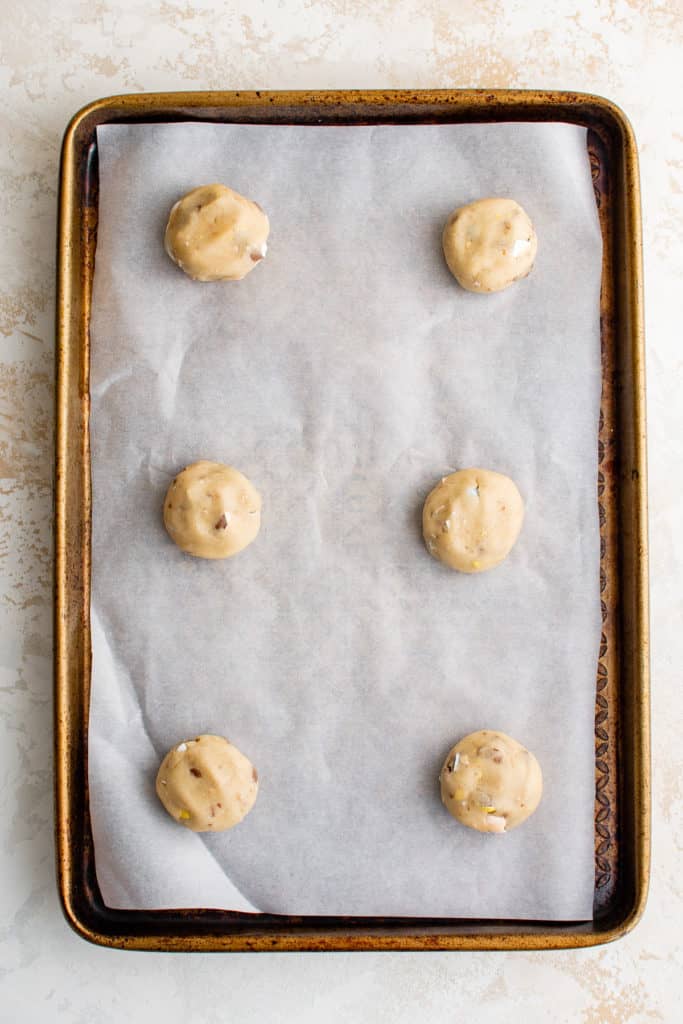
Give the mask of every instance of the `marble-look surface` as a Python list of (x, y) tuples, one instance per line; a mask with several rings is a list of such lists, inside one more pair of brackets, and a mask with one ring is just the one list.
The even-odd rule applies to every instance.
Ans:
[[(456, 1021), (475, 1008), (480, 1021), (652, 1022), (680, 1020), (683, 815), (680, 664), (683, 656), (681, 621), (683, 424), (679, 343), (683, 257), (683, 100), (680, 71), (683, 34), (682, 0), (511, 0), (298, 0), (159, 0), (5, 0), (0, 8), (2, 149), (0, 203), (3, 214), (0, 290), (0, 594), (2, 821), (0, 905), (0, 1021), (54, 1022), (178, 1021)], [(604, 93), (622, 105), (634, 123), (640, 146), (643, 180), (648, 338), (654, 714), (654, 863), (649, 907), (636, 931), (615, 945), (593, 951), (535, 955), (505, 954), (182, 956), (120, 953), (91, 947), (70, 932), (59, 911), (53, 872), (51, 756), (51, 474), (52, 463), (55, 209), (60, 139), (69, 115), (96, 96), (143, 89), (481, 86), (565, 88)]]

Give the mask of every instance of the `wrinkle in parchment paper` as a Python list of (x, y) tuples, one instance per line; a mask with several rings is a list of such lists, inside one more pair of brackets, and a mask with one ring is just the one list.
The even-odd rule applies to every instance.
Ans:
[[(149, 908), (203, 906), (300, 914), (365, 914), (577, 919), (593, 916), (594, 684), (599, 635), (599, 547), (596, 492), (597, 427), (600, 386), (599, 303), (601, 245), (583, 130), (569, 125), (314, 127), (175, 124), (99, 127), (100, 203), (92, 320), (93, 670), (89, 749), (90, 795), (99, 885), (108, 906)], [(526, 518), (520, 540), (503, 566), (477, 577), (454, 574), (428, 556), (420, 536), (421, 502), (441, 475), (465, 465), (492, 468), (513, 476), (526, 500)], [(545, 793), (539, 810), (522, 828), (502, 837), (483, 836), (458, 826), (440, 805), (437, 775), (446, 750), (465, 733), (487, 727), (506, 731), (534, 751), (544, 769)], [(241, 283), (197, 284), (184, 276), (163, 253), (162, 235), (172, 202), (197, 184), (221, 181), (261, 203), (272, 221), (268, 257)], [(170, 745), (205, 731), (227, 735), (258, 767), (261, 783), (256, 807), (240, 826), (223, 835), (195, 836), (170, 821), (153, 794), (155, 770)], [(233, 463), (263, 494), (262, 532), (246, 552), (213, 564), (184, 555), (167, 539), (160, 516), (164, 493), (174, 473), (199, 457)], [(512, 195), (531, 214), (540, 240), (537, 265), (528, 279), (495, 296), (468, 295), (453, 282), (440, 253), (440, 230), (453, 207), (486, 195)]]

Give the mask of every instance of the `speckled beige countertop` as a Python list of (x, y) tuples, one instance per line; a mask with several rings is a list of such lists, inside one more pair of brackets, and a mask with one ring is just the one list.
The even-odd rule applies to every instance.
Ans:
[[(168, 0), (152, 4), (137, 0), (6, 0), (2, 7), (2, 188), (3, 238), (0, 289), (0, 594), (2, 822), (0, 905), (0, 1021), (47, 1022), (184, 1022), (423, 1022), (574, 1021), (592, 1024), (682, 1020), (683, 1013), (681, 848), (683, 843), (681, 714), (683, 507), (679, 474), (683, 473), (680, 330), (683, 259), (683, 6), (680, 0), (557, 0), (421, 0), (320, 0)], [(626, 940), (594, 951), (550, 954), (294, 955), (181, 956), (119, 953), (89, 946), (68, 930), (58, 906), (53, 871), (51, 751), (51, 514), (54, 262), (58, 159), (62, 132), (70, 115), (92, 98), (119, 92), (181, 89), (385, 87), (543, 87), (598, 92), (618, 102), (632, 119), (639, 142), (643, 183), (648, 351), (653, 642), (654, 862), (649, 906), (642, 922)]]

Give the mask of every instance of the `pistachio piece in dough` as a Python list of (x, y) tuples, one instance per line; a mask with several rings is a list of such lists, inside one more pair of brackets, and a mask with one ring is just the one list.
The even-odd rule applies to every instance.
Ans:
[(505, 559), (518, 538), (524, 518), (524, 502), (515, 484), (508, 476), (489, 470), (473, 468), (458, 471), (443, 478), (429, 494), (423, 507), (423, 535), (428, 552), (451, 568), (466, 573), (478, 573), (495, 567)]
[(542, 775), (540, 766), (533, 754), (512, 738), (500, 732), (482, 730), (467, 735), (449, 751), (439, 777), (442, 800), (449, 813), (464, 825), (481, 832), (501, 834), (517, 827), (536, 810), (542, 795)]
[(169, 535), (182, 550), (197, 557), (212, 559), (230, 558), (249, 545), (257, 537), (260, 527), (261, 497), (249, 480), (235, 468), (218, 463), (202, 460), (187, 467), (174, 478), (166, 494), (163, 511), (164, 524)]
[(521, 206), (515, 200), (502, 198), (487, 198), (478, 200), (455, 210), (449, 218), (443, 232), (443, 248), (446, 261), (451, 272), (461, 286), (469, 291), (487, 293), (503, 290), (519, 279), (529, 275), (537, 253), (537, 238), (532, 222)]
[(189, 276), (197, 281), (241, 280), (266, 256), (269, 219), (259, 205), (222, 184), (211, 184), (195, 188), (180, 199), (171, 210), (165, 234), (165, 249), (173, 261)]
[(180, 824), (195, 832), (224, 831), (239, 823), (253, 807), (258, 791), (258, 773), (249, 760), (224, 737), (206, 734), (182, 742), (170, 750), (161, 762), (156, 781), (156, 792), (167, 812)]

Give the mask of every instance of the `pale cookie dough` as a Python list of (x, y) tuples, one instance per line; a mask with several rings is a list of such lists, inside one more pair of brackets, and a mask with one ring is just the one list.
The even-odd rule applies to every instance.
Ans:
[(455, 210), (449, 218), (443, 233), (443, 250), (449, 269), (462, 287), (470, 291), (488, 293), (500, 291), (529, 274), (534, 262), (537, 250), (537, 238), (531, 220), (519, 204), (512, 199), (488, 198), (479, 200)]
[(524, 518), (524, 504), (516, 485), (509, 477), (494, 471), (473, 468), (461, 470), (442, 478), (426, 499), (423, 510), (423, 535), (428, 552), (451, 568), (466, 573), (477, 573), (493, 568), (505, 559), (518, 538)]
[(190, 277), (198, 281), (241, 280), (266, 256), (269, 219), (259, 205), (221, 184), (210, 184), (196, 188), (185, 195), (171, 209), (165, 235), (165, 249), (173, 261)]
[(164, 524), (170, 536), (183, 551), (195, 556), (208, 559), (221, 559), (231, 557), (249, 545), (256, 537), (260, 528), (261, 497), (249, 480), (237, 470), (227, 465), (203, 460), (190, 465), (175, 477), (166, 494), (163, 511)]
[(156, 792), (168, 813), (183, 826), (195, 832), (227, 830), (240, 822), (251, 810), (258, 792), (258, 773), (249, 760), (225, 738), (213, 735), (203, 735), (182, 742), (170, 750), (161, 763), (156, 780)]
[(542, 796), (542, 775), (540, 766), (534, 755), (515, 740), (500, 732), (481, 730), (468, 735), (457, 743), (448, 753), (439, 777), (442, 801), (451, 815), (463, 824), (480, 832), (503, 833), (517, 827), (536, 810)]

